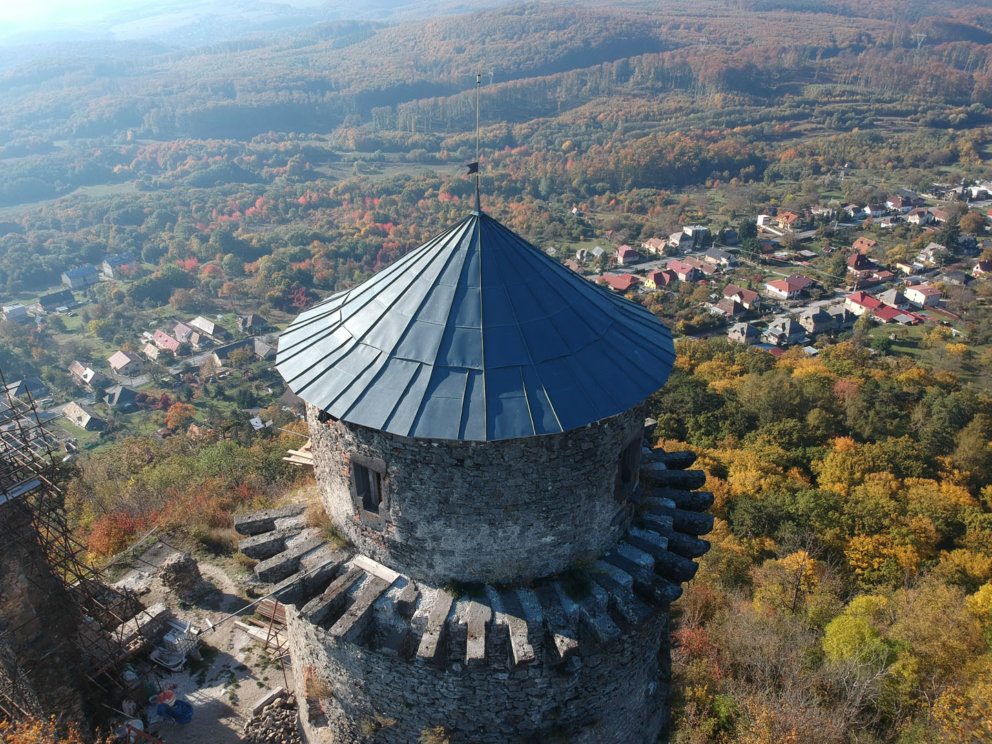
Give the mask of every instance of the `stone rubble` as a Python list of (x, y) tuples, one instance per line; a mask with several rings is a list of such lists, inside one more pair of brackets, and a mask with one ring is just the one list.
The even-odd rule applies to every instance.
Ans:
[(299, 729), (297, 704), (294, 694), (277, 697), (273, 702), (266, 705), (245, 724), (241, 740), (247, 744), (302, 744), (303, 740)]
[(177, 596), (183, 598), (188, 598), (195, 594), (202, 582), (202, 578), (197, 562), (187, 551), (183, 554), (175, 554), (166, 559), (160, 566), (160, 577), (163, 585)]

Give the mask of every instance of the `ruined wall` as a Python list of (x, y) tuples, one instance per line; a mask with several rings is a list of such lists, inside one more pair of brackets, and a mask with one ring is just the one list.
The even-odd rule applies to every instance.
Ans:
[[(361, 552), (386, 565), (418, 579), (440, 583), (451, 581), (476, 582), (525, 580), (554, 573), (609, 551), (629, 524), (632, 512), (629, 496), (636, 482), (644, 415), (643, 404), (613, 417), (561, 434), (483, 443), (410, 439), (338, 421), (320, 422), (316, 408), (308, 407), (317, 478), (330, 518)], [(381, 472), (382, 500), (377, 514), (363, 509), (353, 487), (352, 462)]]
[(53, 715), (73, 720), (82, 720), (82, 683), (78, 651), (73, 641), (79, 626), (79, 614), (73, 601), (66, 594), (61, 583), (51, 572), (31, 521), (31, 513), (18, 500), (0, 504), (0, 654), (0, 707), (12, 714), (23, 711), (42, 716)]
[[(424, 730), (440, 725), (461, 744), (529, 744), (533, 742), (567, 742), (571, 744), (654, 744), (668, 717), (669, 670), (659, 663), (668, 659), (668, 612), (662, 611), (637, 628), (610, 643), (579, 652), (557, 667), (547, 664), (546, 649), (539, 649), (536, 663), (515, 666), (497, 655), (475, 665), (455, 661), (440, 666), (354, 645), (307, 621), (289, 608), (289, 631), (296, 687), (307, 704), (301, 716), (307, 741), (340, 744), (378, 743), (412, 744)], [(447, 639), (449, 660), (464, 658), (464, 637), (452, 632)]]

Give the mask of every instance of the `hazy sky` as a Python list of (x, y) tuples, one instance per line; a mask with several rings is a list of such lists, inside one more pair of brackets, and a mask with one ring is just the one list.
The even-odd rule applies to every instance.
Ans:
[(146, 0), (36, 0), (32, 2), (0, 2), (0, 20), (25, 22), (44, 23), (63, 21), (77, 21), (104, 17), (109, 13), (131, 6), (140, 6), (146, 4)]
[[(168, 12), (177, 7), (187, 7), (209, 4), (201, 0), (0, 0), (0, 23), (15, 23), (20, 26), (36, 26), (76, 24), (98, 21), (129, 10), (142, 14)], [(272, 3), (302, 7), (319, 5), (324, 0), (268, 0)]]

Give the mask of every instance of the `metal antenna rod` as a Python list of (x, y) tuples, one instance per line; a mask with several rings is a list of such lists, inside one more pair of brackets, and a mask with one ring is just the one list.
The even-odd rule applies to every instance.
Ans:
[(480, 160), (480, 107), (481, 85), (481, 73), (477, 73), (476, 102), (476, 156), (475, 160), (476, 166), (476, 195), (475, 212), (481, 212), (480, 199), (480, 174), (478, 169), (478, 165)]

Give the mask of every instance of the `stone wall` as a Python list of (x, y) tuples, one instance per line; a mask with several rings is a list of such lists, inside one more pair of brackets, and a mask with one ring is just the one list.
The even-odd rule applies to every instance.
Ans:
[(74, 640), (81, 620), (77, 608), (49, 567), (33, 526), (29, 510), (17, 500), (0, 505), (0, 658), (0, 708), (11, 708), (41, 716), (53, 715), (71, 720), (81, 720), (83, 715), (81, 663)]
[(682, 594), (681, 583), (692, 579), (709, 544), (699, 537), (712, 529), (712, 494), (695, 490), (705, 483), (705, 473), (687, 470), (696, 457), (691, 453), (643, 452), (636, 520), (612, 548), (594, 561), (564, 573), (516, 585), (440, 586), (397, 572), (350, 548), (331, 546), (304, 523), (301, 504), (240, 516), (235, 521), (244, 554), (259, 560), (254, 573), (287, 608), (288, 636), (305, 735), (309, 744), (412, 743), (434, 726), (443, 726), (458, 744), (525, 744), (563, 742), (583, 744), (653, 744), (668, 717), (667, 700), (670, 679), (669, 606)]
[[(630, 495), (636, 483), (644, 415), (643, 404), (613, 417), (561, 434), (483, 443), (410, 439), (338, 421), (321, 422), (316, 408), (307, 407), (317, 477), (330, 518), (359, 551), (405, 574), (431, 582), (511, 582), (545, 576), (593, 559), (611, 548), (629, 524), (632, 513)], [(353, 487), (353, 462), (381, 474), (382, 501), (376, 512), (364, 509)]]
[[(658, 662), (668, 658), (668, 614), (661, 610), (648, 621), (610, 643), (573, 655), (562, 665), (552, 666), (543, 660), (546, 649), (536, 649), (539, 661), (526, 665), (486, 663), (475, 666), (457, 662), (440, 666), (368, 649), (361, 649), (309, 622), (291, 608), (288, 613), (290, 643), (297, 689), (312, 701), (319, 697), (320, 711), (313, 706), (301, 715), (307, 742), (412, 744), (424, 730), (442, 725), (459, 744), (528, 744), (532, 742), (567, 742), (571, 744), (654, 744), (667, 718), (668, 675)], [(447, 644), (456, 646), (465, 641), (452, 634)]]

